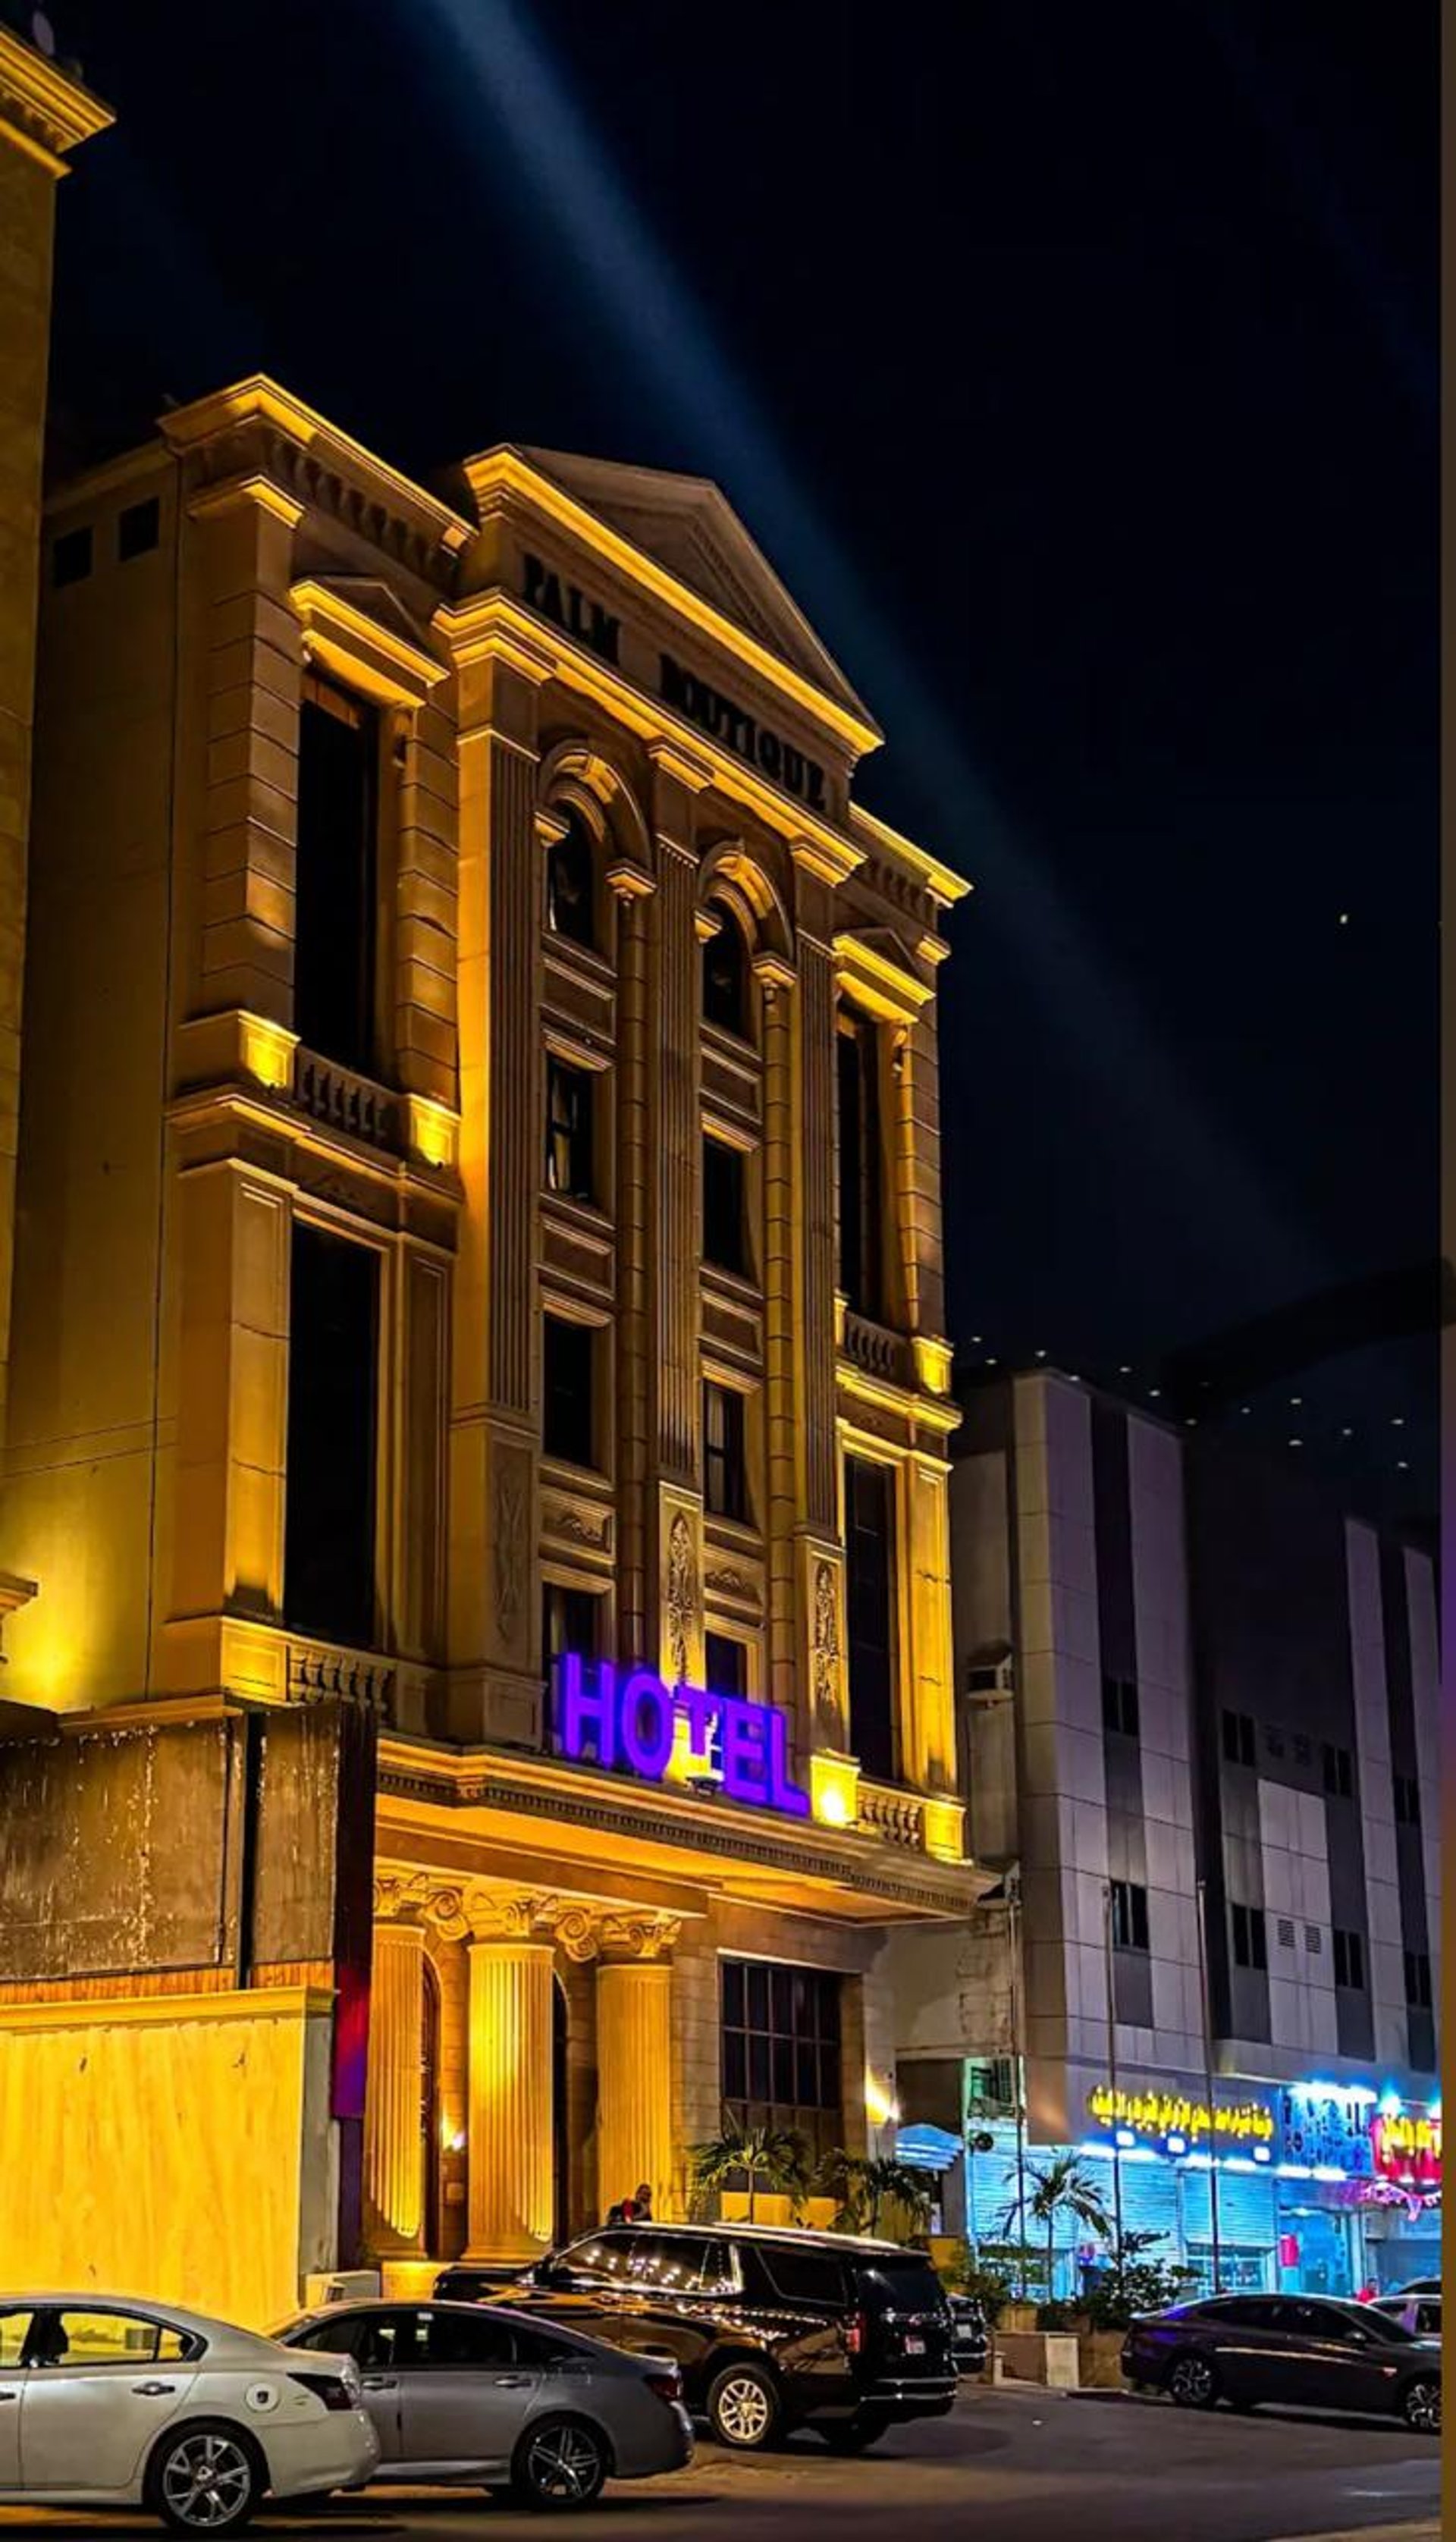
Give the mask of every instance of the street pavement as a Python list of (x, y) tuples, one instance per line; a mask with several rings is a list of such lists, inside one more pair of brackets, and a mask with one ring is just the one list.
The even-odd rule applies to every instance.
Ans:
[[(1308, 2414), (1196, 2415), (1118, 2393), (1061, 2395), (1016, 2386), (967, 2389), (950, 2419), (894, 2432), (861, 2460), (837, 2460), (808, 2432), (769, 2457), (733, 2456), (703, 2442), (691, 2469), (662, 2481), (609, 2488), (602, 2505), (570, 2527), (601, 2542), (894, 2542), (921, 2521), (921, 2542), (962, 2542), (979, 2533), (995, 2542), (1297, 2542), (1295, 2537), (1400, 2533), (1401, 2542), (1434, 2542), (1439, 2529), (1439, 2445), (1395, 2424), (1340, 2422)], [(262, 2514), (255, 2529), (259, 2542), (311, 2534), (326, 2542), (541, 2542), (545, 2520), (469, 2492), (375, 2492), (331, 2503), (314, 2516)], [(101, 2516), (0, 2508), (0, 2542), (28, 2534), (58, 2542), (158, 2532), (141, 2513)]]

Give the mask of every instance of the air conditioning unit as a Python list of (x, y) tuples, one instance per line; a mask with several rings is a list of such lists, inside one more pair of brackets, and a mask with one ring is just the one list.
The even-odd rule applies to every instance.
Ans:
[(378, 2268), (312, 2274), (305, 2278), (305, 2308), (311, 2310), (350, 2301), (377, 2298), (382, 2294), (382, 2277)]

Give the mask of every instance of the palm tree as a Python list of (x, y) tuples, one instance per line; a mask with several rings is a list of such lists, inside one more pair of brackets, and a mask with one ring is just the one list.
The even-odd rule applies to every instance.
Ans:
[(689, 2158), (693, 2180), (700, 2189), (736, 2189), (740, 2175), (746, 2175), (750, 2222), (754, 2221), (758, 2191), (786, 2196), (798, 2205), (807, 2193), (810, 2179), (809, 2147), (803, 2135), (794, 2131), (757, 2125), (742, 2125), (725, 2110), (719, 2136), (691, 2146)]
[(837, 2200), (835, 2230), (879, 2232), (882, 2208), (888, 2204), (898, 2205), (908, 2212), (912, 2230), (924, 2229), (933, 2204), (925, 2172), (893, 2157), (855, 2157), (838, 2147), (824, 2158), (815, 2177), (815, 2187)]
[(1114, 2229), (1095, 2180), (1082, 2159), (1072, 2152), (1055, 2156), (1042, 2167), (1027, 2165), (1025, 2190), (1005, 2208), (1000, 2229), (1009, 2232), (1020, 2217), (1024, 2234), (1024, 2216), (1047, 2229), (1047, 2300), (1054, 2299), (1054, 2257), (1056, 2221), (1064, 2213), (1105, 2240)]

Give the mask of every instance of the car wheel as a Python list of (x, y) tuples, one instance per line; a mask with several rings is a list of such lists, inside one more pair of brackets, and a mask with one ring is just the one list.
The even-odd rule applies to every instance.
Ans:
[(243, 2430), (221, 2421), (191, 2423), (165, 2434), (154, 2450), (144, 2484), (145, 2503), (171, 2530), (184, 2534), (225, 2535), (240, 2532), (255, 2513), (266, 2486), (266, 2470), (255, 2442)]
[(878, 2441), (885, 2433), (890, 2424), (889, 2418), (882, 2412), (865, 2408), (846, 2420), (818, 2423), (815, 2430), (833, 2452), (839, 2454), (858, 2454)]
[(540, 2511), (572, 2511), (590, 2506), (599, 2497), (610, 2468), (607, 2444), (599, 2430), (583, 2420), (564, 2417), (544, 2418), (529, 2428), (518, 2444), (513, 2468), (512, 2495), (527, 2506)]
[(707, 2394), (706, 2415), (710, 2432), (722, 2444), (740, 2450), (765, 2449), (781, 2428), (782, 2407), (778, 2390), (769, 2373), (750, 2361), (725, 2366), (714, 2379)]
[(1407, 2425), (1416, 2431), (1438, 2434), (1441, 2430), (1441, 2386), (1438, 2380), (1427, 2376), (1412, 2382), (1403, 2395), (1403, 2412)]
[(1197, 2352), (1179, 2357), (1172, 2366), (1167, 2379), (1167, 2387), (1176, 2406), (1192, 2409), (1210, 2409), (1215, 2406), (1219, 2393), (1217, 2373), (1209, 2360)]

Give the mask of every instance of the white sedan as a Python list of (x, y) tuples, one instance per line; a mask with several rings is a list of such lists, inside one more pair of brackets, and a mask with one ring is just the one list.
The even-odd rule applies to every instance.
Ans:
[(177, 2533), (216, 2536), (239, 2532), (267, 2496), (297, 2498), (364, 2485), (374, 2473), (380, 2451), (352, 2358), (325, 2354), (303, 2357), (269, 2339), (180, 2308), (122, 2296), (47, 2293), (0, 2297), (0, 2504), (68, 2506), (144, 2505)]

